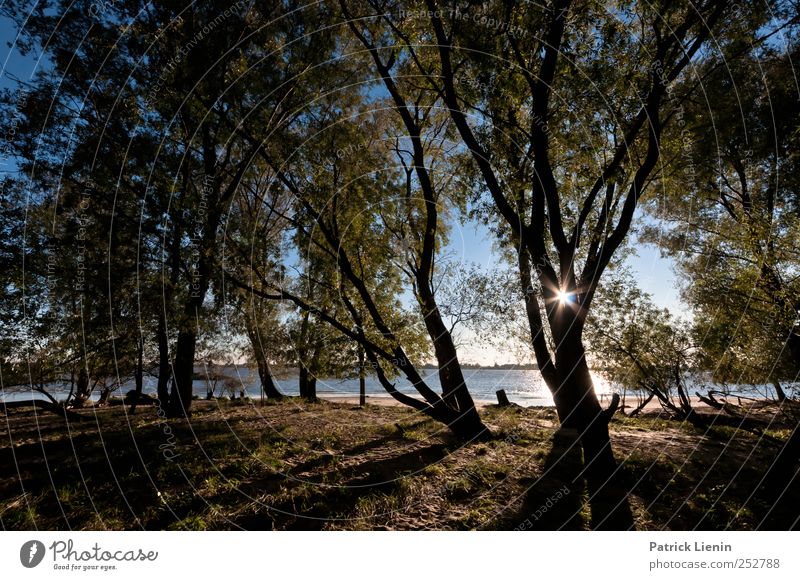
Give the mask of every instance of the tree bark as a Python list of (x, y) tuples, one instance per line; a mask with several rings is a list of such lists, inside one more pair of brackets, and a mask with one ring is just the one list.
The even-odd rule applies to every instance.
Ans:
[(653, 392), (649, 392), (648, 396), (635, 408), (629, 413), (629, 417), (634, 417), (638, 415), (655, 396)]
[(159, 366), (157, 384), (157, 395), (161, 408), (166, 411), (169, 407), (169, 382), (171, 375), (171, 369), (169, 353), (169, 345), (166, 330), (166, 322), (163, 315), (159, 316), (157, 335), (157, 339), (159, 358)]
[(0, 402), (0, 411), (6, 412), (8, 409), (12, 409), (28, 407), (32, 407), (37, 408), (51, 412), (69, 420), (76, 421), (82, 421), (86, 419), (83, 416), (67, 409), (61, 405), (40, 399), (30, 399), (32, 400), (20, 401)]
[(97, 406), (103, 406), (107, 405), (111, 393), (111, 389), (107, 386), (103, 386), (98, 402), (97, 401)]
[(245, 326), (257, 366), (262, 391), (267, 398), (278, 399), (283, 397), (282, 393), (278, 390), (273, 378), (259, 330), (253, 315), (249, 312), (245, 314)]
[(789, 438), (776, 455), (769, 470), (765, 476), (763, 486), (769, 498), (776, 498), (781, 496), (796, 476), (797, 467), (800, 460), (800, 424), (798, 422)]
[(616, 461), (613, 454), (608, 425), (612, 415), (619, 403), (618, 395), (607, 412), (603, 410), (595, 393), (580, 334), (581, 328), (571, 316), (563, 316), (563, 322), (568, 325), (558, 329), (555, 362), (558, 383), (554, 385), (548, 384), (553, 395), (562, 428), (574, 429), (578, 432), (583, 452), (584, 468), (583, 472), (591, 500), (593, 527), (597, 529), (630, 529), (633, 525), (633, 519), (624, 492), (619, 486)]
[(437, 360), (439, 376), (443, 394), (442, 398), (445, 405), (453, 411), (453, 418), (449, 424), (451, 429), (466, 440), (483, 437), (488, 431), (478, 413), (465, 381), (455, 345), (450, 332), (443, 320), (428, 280), (427, 275), (417, 274), (417, 287), (421, 303), (423, 316), (426, 328), (434, 346), (434, 353)]
[(90, 380), (84, 361), (80, 368), (76, 385), (76, 392), (75, 399), (72, 406), (79, 407), (83, 407), (91, 395), (90, 386)]
[(264, 360), (263, 364), (259, 364), (258, 368), (259, 376), (264, 394), (265, 394), (268, 399), (280, 399), (284, 396), (278, 389), (275, 383), (268, 363)]
[(778, 402), (784, 402), (787, 398), (787, 397), (781, 385), (779, 380), (776, 379), (772, 381), (776, 392)]
[(363, 408), (366, 404), (365, 365), (365, 355), (363, 346), (359, 344), (358, 347), (359, 379), (359, 405)]
[(193, 330), (187, 328), (179, 332), (175, 351), (174, 372), (174, 379), (170, 396), (168, 415), (172, 417), (183, 417), (188, 416), (193, 394), (194, 359), (196, 346), (196, 335)]
[(502, 407), (506, 407), (510, 406), (510, 402), (504, 389), (501, 389), (495, 392), (498, 400), (498, 405)]
[(143, 386), (143, 361), (144, 337), (140, 335), (137, 347), (137, 362), (135, 372), (135, 392), (133, 400), (131, 404), (130, 411), (131, 415), (135, 414), (137, 405), (142, 396)]
[(299, 371), (299, 389), (301, 397), (310, 400), (314, 400), (317, 398), (316, 393), (316, 386), (317, 378), (313, 375), (301, 360)]

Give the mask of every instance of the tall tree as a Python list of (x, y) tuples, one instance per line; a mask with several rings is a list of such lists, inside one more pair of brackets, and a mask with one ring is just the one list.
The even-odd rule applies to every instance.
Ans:
[(674, 257), (685, 281), (685, 297), (695, 311), (699, 352), (716, 380), (723, 382), (774, 383), (779, 397), (784, 396), (780, 381), (796, 381), (800, 370), (800, 278), (796, 277), (800, 261), (800, 244), (795, 233), (800, 225), (800, 186), (797, 169), (800, 134), (798, 90), (791, 74), (792, 61), (799, 56), (771, 45), (745, 48), (745, 55), (727, 62), (711, 61), (705, 65), (706, 97), (688, 100), (683, 110), (680, 126), (671, 143), (671, 157), (675, 161), (665, 179), (665, 196), (652, 204), (653, 214), (662, 219), (649, 229), (647, 238), (660, 244), (663, 251)]
[[(763, 9), (754, 9), (743, 28), (740, 17), (725, 0), (688, 4), (667, 2), (603, 5), (557, 1), (547, 6), (496, 1), (478, 6), (468, 2), (450, 4), (445, 10), (432, 0), (387, 6), (379, 2), (340, 1), (348, 27), (370, 53), (377, 78), (382, 80), (408, 130), (409, 139), (414, 139), (414, 88), (422, 86), (442, 99), (464, 151), (471, 155), (482, 192), (487, 191), (489, 212), (502, 221), (504, 233), (517, 250), (519, 277), (527, 303), (530, 339), (542, 375), (553, 395), (562, 425), (579, 430), (588, 480), (594, 494), (616, 470), (607, 427), (613, 408), (603, 411), (594, 392), (582, 338), (583, 327), (601, 276), (630, 231), (636, 207), (658, 170), (661, 137), (683, 95), (678, 93), (677, 81), (690, 75), (710, 35), (725, 40), (727, 32), (752, 36), (763, 19)], [(625, 525), (623, 519), (608, 525)]]
[[(369, 114), (368, 108), (381, 109), (365, 95), (346, 73), (348, 85), (321, 97), (302, 112), (303, 131), (299, 146), (280, 164), (266, 154), (278, 186), (295, 199), (292, 220), (302, 264), (300, 292), (283, 285), (265, 294), (290, 301), (306, 313), (301, 316), (298, 336), (307, 336), (312, 315), (364, 347), (365, 355), (381, 383), (393, 397), (449, 425), (458, 434), (470, 440), (486, 432), (462, 376), (453, 340), (438, 309), (433, 285), (438, 254), (448, 227), (439, 213), (449, 211), (454, 202), (448, 198), (450, 181), (446, 172), (433, 178), (430, 173), (424, 187), (416, 182), (412, 163), (423, 163), (429, 172), (437, 159), (444, 163), (441, 147), (444, 136), (441, 114), (424, 115), (425, 141), (422, 154), (407, 153), (402, 135), (398, 137), (391, 119), (379, 113)], [(413, 361), (421, 331), (428, 336), (439, 366), (443, 395), (439, 395), (423, 378)], [(408, 325), (411, 313), (402, 308), (397, 299), (405, 286), (416, 297), (420, 326)], [(399, 372), (421, 394), (423, 401), (401, 393), (389, 379)], [(362, 63), (356, 60), (355, 76), (363, 79)], [(263, 281), (266, 277), (263, 272), (255, 276)]]

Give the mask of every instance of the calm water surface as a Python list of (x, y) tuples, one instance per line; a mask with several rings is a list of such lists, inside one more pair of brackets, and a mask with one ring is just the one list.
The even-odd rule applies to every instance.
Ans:
[[(499, 389), (505, 389), (510, 400), (524, 406), (553, 405), (552, 397), (537, 370), (464, 369), (465, 378), (473, 398), (479, 401), (497, 402), (495, 392)], [(229, 366), (223, 370), (230, 388), (226, 388), (222, 381), (218, 381), (214, 394), (230, 396), (232, 390), (237, 395), (243, 388), (251, 398), (260, 396), (260, 382), (256, 371), (244, 366)], [(318, 395), (354, 396), (359, 394), (359, 379), (319, 379), (317, 386)], [(299, 395), (297, 375), (290, 375), (276, 379), (279, 389), (286, 395)], [(748, 386), (734, 387), (733, 393), (751, 396), (772, 396), (771, 387)], [(609, 383), (597, 374), (593, 373), (596, 392), (600, 395), (609, 395), (617, 390), (616, 386)], [(389, 396), (375, 377), (366, 377), (366, 395), (379, 396)], [(30, 391), (16, 389), (10, 392), (0, 393), (0, 399), (15, 400), (31, 397)], [(422, 374), (430, 386), (440, 392), (437, 370), (423, 369)], [(396, 378), (395, 383), (398, 390), (404, 393), (413, 395), (417, 394), (409, 382), (402, 378)], [(201, 398), (205, 398), (207, 389), (206, 380), (195, 380), (194, 391)], [(156, 393), (156, 380), (152, 377), (146, 377), (144, 387), (145, 393)], [(65, 397), (69, 387), (62, 386), (52, 388), (50, 392), (60, 399)], [(121, 395), (134, 388), (132, 380), (123, 384), (117, 395)], [(694, 394), (695, 388), (690, 384), (690, 394)], [(707, 387), (700, 389), (705, 392)]]

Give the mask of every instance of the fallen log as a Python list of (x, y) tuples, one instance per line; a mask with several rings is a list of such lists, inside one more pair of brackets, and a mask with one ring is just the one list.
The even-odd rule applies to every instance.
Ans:
[(634, 417), (638, 415), (647, 405), (654, 397), (654, 393), (650, 392), (648, 397), (634, 409), (629, 413), (629, 417)]
[(84, 421), (85, 417), (60, 405), (41, 399), (31, 399), (29, 400), (4, 402), (0, 403), (0, 410), (6, 412), (10, 409), (16, 409), (30, 407), (41, 409), (58, 415), (68, 420), (77, 421)]
[(696, 395), (700, 401), (716, 409), (720, 410), (724, 408), (724, 404), (716, 400), (710, 391), (707, 398), (699, 393), (701, 392), (696, 392)]

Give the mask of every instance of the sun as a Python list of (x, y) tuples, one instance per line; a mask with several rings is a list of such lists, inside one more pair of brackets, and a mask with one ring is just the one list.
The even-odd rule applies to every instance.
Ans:
[(557, 294), (557, 298), (559, 302), (560, 305), (564, 305), (570, 302), (571, 293), (567, 292), (563, 290), (558, 290)]

